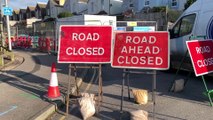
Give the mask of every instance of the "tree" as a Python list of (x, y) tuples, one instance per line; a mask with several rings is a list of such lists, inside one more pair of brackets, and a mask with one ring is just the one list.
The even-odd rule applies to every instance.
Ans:
[(168, 21), (174, 23), (182, 13), (182, 11), (180, 11), (169, 9), (168, 12)]
[(187, 1), (184, 6), (185, 11), (191, 4), (192, 4), (197, 0), (187, 0)]
[(73, 14), (69, 12), (62, 12), (58, 14), (57, 17), (60, 18), (70, 17), (74, 15)]

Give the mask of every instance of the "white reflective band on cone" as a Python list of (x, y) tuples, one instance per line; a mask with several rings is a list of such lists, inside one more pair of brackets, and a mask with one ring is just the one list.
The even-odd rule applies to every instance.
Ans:
[(50, 85), (48, 86), (58, 86), (58, 80), (56, 72), (52, 72), (50, 81)]

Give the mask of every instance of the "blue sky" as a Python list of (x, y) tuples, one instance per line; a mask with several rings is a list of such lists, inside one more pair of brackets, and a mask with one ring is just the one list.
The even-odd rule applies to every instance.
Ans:
[[(39, 2), (47, 3), (49, 1), (47, 0), (8, 0), (8, 6), (13, 8), (14, 9), (26, 8), (25, 9), (28, 7), (26, 6), (36, 6), (36, 3)], [(4, 0), (0, 0), (1, 1), (6, 1)]]

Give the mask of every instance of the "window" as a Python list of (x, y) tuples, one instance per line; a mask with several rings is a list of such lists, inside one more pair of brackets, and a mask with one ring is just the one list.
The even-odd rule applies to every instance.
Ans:
[(104, 0), (101, 0), (102, 11), (103, 9), (104, 11)]
[(190, 34), (192, 31), (194, 24), (194, 23), (196, 16), (195, 14), (193, 14), (185, 16), (178, 21), (175, 25), (172, 30), (171, 37), (171, 38), (175, 38)]
[(149, 6), (150, 2), (149, 0), (145, 0), (145, 6)]
[(101, 5), (104, 5), (104, 0), (101, 0)]
[(172, 7), (176, 7), (177, 5), (177, 0), (172, 0)]
[(133, 1), (131, 0), (130, 0), (129, 5), (129, 7), (134, 7)]
[(94, 2), (92, 2), (91, 4), (92, 8), (91, 6), (91, 11), (93, 14), (94, 10)]
[(47, 14), (49, 17), (50, 13), (50, 9), (47, 9)]
[(41, 18), (41, 10), (38, 11), (39, 18)]
[(74, 3), (72, 8), (72, 12), (76, 12), (77, 11), (76, 8), (77, 8), (76, 3)]

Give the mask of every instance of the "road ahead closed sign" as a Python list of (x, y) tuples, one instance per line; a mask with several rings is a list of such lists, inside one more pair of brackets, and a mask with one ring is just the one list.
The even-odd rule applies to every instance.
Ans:
[(169, 68), (169, 41), (168, 32), (121, 32), (123, 33), (118, 33), (115, 35), (115, 39), (112, 64), (112, 67), (123, 68), (131, 68), (152, 69), (159, 69), (164, 70)]
[(58, 62), (61, 63), (110, 63), (111, 49), (112, 31), (112, 27), (110, 26), (85, 26), (82, 25), (78, 26), (61, 26), (60, 29), (61, 35), (60, 33), (59, 43)]
[(186, 42), (188, 50), (189, 50), (190, 55), (191, 59), (194, 69), (196, 76), (198, 76), (206, 74), (213, 72), (213, 40), (194, 40), (192, 41), (188, 41)]

